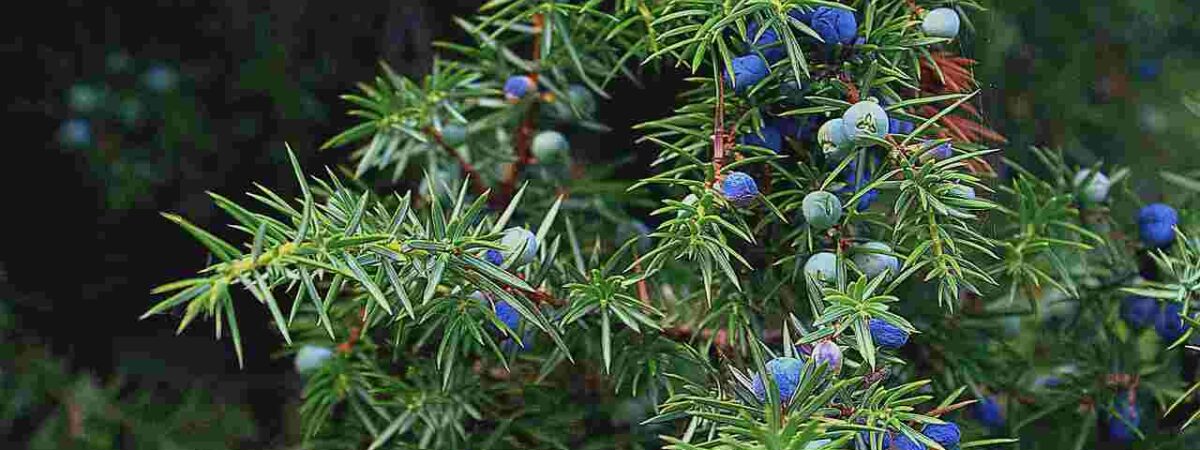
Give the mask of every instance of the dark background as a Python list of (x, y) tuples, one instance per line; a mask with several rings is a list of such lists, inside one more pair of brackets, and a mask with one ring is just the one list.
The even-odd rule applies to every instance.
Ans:
[[(324, 140), (352, 123), (338, 97), (376, 74), (381, 59), (408, 76), (424, 73), (432, 62), (432, 40), (462, 40), (450, 17), (471, 14), (479, 0), (400, 0), (363, 2), (226, 0), (218, 1), (38, 2), (4, 14), (5, 95), (3, 243), (0, 247), (0, 294), (16, 314), (18, 340), (45, 344), (73, 370), (104, 378), (123, 373), (137, 386), (168, 389), (199, 384), (231, 403), (250, 404), (262, 446), (294, 436), (284, 406), (297, 397), (298, 383), (289, 358), (277, 358), (278, 341), (262, 308), (240, 308), (247, 367), (239, 370), (229, 340), (215, 341), (205, 321), (176, 337), (177, 318), (159, 316), (142, 321), (136, 319), (152, 304), (151, 287), (190, 275), (206, 262), (202, 248), (157, 212), (177, 212), (205, 229), (219, 229), (226, 222), (205, 193), (210, 190), (240, 201), (256, 181), (286, 196), (296, 192), (283, 144), (289, 142), (309, 171), (346, 160), (344, 150), (316, 151)], [(1082, 11), (1068, 2), (1038, 10), (1040, 2), (1012, 0), (988, 15), (976, 39), (964, 40), (984, 63), (979, 69), (986, 92), (981, 103), (994, 127), (1011, 138), (1016, 149), (1035, 143), (1064, 146), (1084, 165), (1099, 158), (1150, 166), (1192, 150), (1195, 118), (1182, 109), (1178, 99), (1194, 87), (1194, 34), (1170, 30), (1195, 30), (1195, 7), (1183, 2), (1116, 2)], [(67, 147), (56, 138), (63, 121), (78, 115), (68, 107), (68, 90), (77, 83), (106, 84), (137, 92), (137, 75), (108, 74), (107, 57), (123, 49), (139, 71), (154, 63), (169, 64), (180, 77), (176, 92), (146, 101), (159, 107), (137, 126), (126, 129), (107, 119), (92, 119), (94, 143), (88, 150)], [(655, 75), (641, 88), (617, 83), (613, 101), (602, 104), (600, 120), (616, 130), (581, 146), (602, 153), (631, 151), (631, 124), (667, 113), (680, 84), (677, 75)], [(1169, 121), (1164, 132), (1141, 122), (1152, 102)], [(16, 437), (39, 422), (36, 414), (17, 425)], [(139, 176), (110, 169), (132, 164), (146, 168)]]

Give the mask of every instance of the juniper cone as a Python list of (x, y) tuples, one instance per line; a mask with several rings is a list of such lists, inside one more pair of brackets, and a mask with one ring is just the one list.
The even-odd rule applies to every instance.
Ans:
[[(244, 196), (213, 195), (225, 221), (209, 231), (176, 214), (163, 214), (209, 254), (193, 275), (157, 287), (147, 316), (180, 316), (182, 328), (210, 319), (238, 361), (316, 344), (335, 357), (303, 377), (301, 448), (666, 448), (880, 448), (1104, 448), (1127, 436), (1099, 431), (1110, 401), (1135, 386), (1146, 415), (1139, 449), (1184, 450), (1195, 441), (1194, 404), (1183, 400), (1168, 419), (1160, 415), (1196, 383), (1183, 370), (1193, 350), (1175, 343), (1195, 325), (1179, 316), (1200, 308), (1200, 252), (1195, 246), (1195, 168), (1156, 154), (1154, 172), (1100, 162), (1088, 152), (1008, 143), (1050, 135), (1086, 144), (1119, 127), (1058, 127), (1051, 104), (1014, 108), (1059, 91), (1046, 88), (1017, 99), (997, 96), (992, 86), (1043, 85), (1041, 66), (1065, 67), (1070, 58), (1030, 63), (1028, 80), (976, 80), (976, 75), (1025, 64), (1023, 52), (989, 46), (1023, 37), (1026, 23), (1001, 14), (1013, 5), (976, 0), (768, 1), (686, 0), (600, 1), (502, 0), (455, 19), (464, 39), (439, 44), (430, 69), (386, 67), (343, 98), (350, 125), (322, 138), (342, 158), (328, 170), (301, 163), (314, 148), (279, 148), (295, 178)], [(1176, 39), (1153, 89), (1136, 67), (1097, 55), (1087, 86), (1108, 91), (1087, 104), (1095, 120), (1131, 109), (1117, 97), (1139, 91), (1194, 107), (1195, 95), (1167, 89), (1188, 80), (1186, 39)], [(65, 132), (110, 149), (102, 100), (90, 114), (65, 107), (97, 134)], [(1048, 17), (1110, 19), (1052, 2), (1035, 4)], [(1173, 150), (1151, 126), (1135, 127), (1141, 149)], [(1115, 49), (1151, 36), (1115, 26), (1105, 36)], [(545, 169), (548, 161), (567, 155), (580, 158), (568, 177)], [(1187, 108), (1178, 108), (1160, 126), (1183, 131)], [(1010, 111), (1033, 111), (1017, 124), (988, 121)], [(764, 405), (772, 379), (784, 403)], [(85, 107), (105, 91), (99, 88), (72, 102)], [(977, 61), (975, 49), (1006, 59)], [(1161, 26), (1155, 18), (1188, 15), (1132, 15)], [(818, 379), (813, 369), (822, 363), (833, 369)], [(598, 106), (592, 97), (626, 96)], [(672, 105), (641, 105), (659, 97)]]

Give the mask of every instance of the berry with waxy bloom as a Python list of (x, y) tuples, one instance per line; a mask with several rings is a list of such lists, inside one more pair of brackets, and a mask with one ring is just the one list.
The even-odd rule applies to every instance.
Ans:
[(929, 12), (922, 21), (922, 29), (926, 35), (934, 37), (940, 37), (952, 39), (956, 37), (959, 31), (960, 25), (960, 19), (956, 11), (950, 8), (938, 8)]
[(826, 339), (817, 343), (813, 348), (812, 353), (812, 358), (815, 365), (826, 364), (828, 373), (836, 374), (840, 372), (843, 364), (843, 353), (841, 348), (830, 339)]
[(826, 252), (820, 252), (809, 257), (805, 264), (804, 269), (805, 274), (816, 281), (831, 284), (836, 282), (838, 272), (837, 257), (834, 253)]
[[(506, 249), (499, 254), (505, 259), (513, 259), (513, 266), (518, 267), (528, 264), (536, 259), (538, 248), (538, 243), (535, 235), (527, 229), (517, 227), (513, 227), (505, 230), (500, 242), (500, 246)], [(515, 253), (516, 257), (512, 257)]]
[(741, 207), (746, 207), (752, 204), (759, 194), (758, 188), (754, 179), (745, 173), (735, 171), (727, 174), (721, 182), (721, 192), (726, 199), (736, 206)]
[(1093, 171), (1085, 169), (1076, 173), (1073, 180), (1073, 184), (1082, 194), (1085, 201), (1093, 203), (1099, 203), (1104, 201), (1108, 196), (1111, 185), (1109, 178), (1103, 173), (1097, 171), (1093, 176)]
[(295, 359), (295, 365), (297, 372), (303, 374), (316, 369), (325, 364), (328, 359), (333, 356), (333, 351), (326, 347), (308, 344), (303, 346), (296, 354)]
[(878, 346), (889, 349), (898, 349), (907, 343), (909, 337), (909, 333), (903, 329), (880, 319), (873, 318), (869, 320), (868, 325), (872, 338)]
[(881, 242), (876, 242), (872, 241), (864, 244), (858, 247), (858, 251), (852, 258), (856, 266), (869, 278), (874, 278), (885, 272), (889, 272), (893, 276), (899, 273), (899, 262), (897, 257), (892, 255), (892, 251), (891, 247)]
[[(788, 403), (796, 392), (804, 367), (803, 361), (796, 358), (780, 357), (769, 361), (766, 365), (766, 372), (773, 377), (782, 403)], [(751, 391), (761, 401), (766, 401), (766, 385), (760, 374), (756, 374), (752, 381)]]
[(814, 228), (821, 230), (827, 229), (837, 224), (840, 220), (842, 216), (842, 205), (840, 199), (834, 194), (824, 191), (814, 191), (806, 195), (802, 201), (802, 212), (807, 223)]
[(846, 135), (860, 144), (869, 143), (865, 138), (870, 136), (882, 138), (887, 135), (889, 128), (889, 119), (885, 110), (876, 102), (869, 99), (856, 103), (846, 110), (842, 117)]
[(568, 154), (570, 147), (568, 140), (563, 134), (552, 130), (539, 132), (534, 138), (531, 146), (531, 150), (535, 158), (540, 162), (547, 163), (559, 160)]
[(853, 141), (846, 131), (843, 118), (835, 118), (826, 122), (819, 128), (817, 136), (818, 143), (827, 159), (839, 159), (843, 157), (847, 151), (853, 147)]
[(748, 42), (752, 41), (752, 46), (762, 53), (762, 54), (769, 62), (773, 63), (781, 60), (787, 56), (786, 49), (775, 30), (771, 28), (760, 29), (760, 25), (756, 22), (750, 22), (747, 27), (747, 34), (744, 39)]

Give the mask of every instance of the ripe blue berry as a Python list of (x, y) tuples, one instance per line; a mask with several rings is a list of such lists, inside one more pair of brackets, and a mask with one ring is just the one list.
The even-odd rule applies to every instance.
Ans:
[(852, 259), (857, 267), (869, 278), (875, 278), (886, 271), (890, 273), (889, 277), (899, 273), (899, 262), (896, 256), (891, 255), (892, 249), (887, 245), (881, 242), (869, 242), (858, 247), (858, 252), (854, 255)]
[(1145, 245), (1156, 248), (1168, 247), (1175, 239), (1173, 227), (1178, 224), (1178, 214), (1174, 208), (1162, 203), (1155, 203), (1143, 207), (1139, 212), (1137, 218), (1140, 238)]
[(177, 78), (175, 73), (171, 68), (161, 65), (155, 65), (148, 70), (144, 76), (144, 81), (151, 91), (161, 93), (166, 92), (174, 88)]
[(809, 25), (822, 39), (827, 44), (851, 44), (857, 35), (857, 22), (853, 12), (844, 9), (822, 6), (815, 9), (810, 16)]
[(910, 133), (915, 129), (915, 125), (911, 122), (899, 119), (889, 118), (888, 134), (902, 134), (906, 135)]
[(1132, 295), (1124, 298), (1121, 310), (1121, 317), (1131, 328), (1140, 329), (1151, 325), (1159, 314), (1159, 304), (1154, 298)]
[(909, 333), (902, 329), (883, 320), (873, 318), (868, 321), (869, 329), (873, 340), (878, 346), (889, 349), (897, 349), (906, 344), (909, 337)]
[(928, 148), (922, 156), (923, 158), (931, 158), (939, 160), (951, 157), (953, 154), (952, 146), (950, 142), (944, 142), (931, 147), (933, 148)]
[(766, 62), (755, 53), (735, 58), (731, 61), (732, 69), (732, 75), (727, 72), (724, 77), (727, 84), (732, 85), (737, 93), (744, 93), (757, 83), (765, 78), (769, 73), (769, 68)]
[(824, 123), (818, 130), (817, 139), (824, 155), (828, 160), (841, 159), (853, 146), (853, 141), (846, 131), (843, 118), (835, 118)]
[(781, 131), (775, 124), (765, 124), (755, 133), (747, 133), (739, 137), (740, 144), (764, 148), (769, 150), (775, 153), (779, 153), (783, 144)]
[(488, 249), (484, 255), (485, 260), (493, 265), (500, 266), (503, 262), (504, 258), (503, 254), (499, 251), (494, 249)]
[(1157, 316), (1154, 324), (1156, 333), (1166, 342), (1173, 342), (1179, 339), (1186, 332), (1187, 327), (1181, 317), (1182, 307), (1180, 303), (1171, 302), (1163, 306)]
[(812, 255), (806, 262), (804, 268), (805, 274), (816, 281), (831, 284), (836, 282), (838, 273), (837, 258), (835, 254), (828, 252), (822, 252)]
[(955, 10), (948, 8), (938, 8), (929, 12), (925, 17), (922, 23), (922, 29), (926, 35), (934, 37), (940, 37), (953, 39), (957, 36), (960, 26), (960, 18)]
[(750, 22), (747, 27), (747, 34), (744, 39), (748, 42), (753, 41), (754, 48), (758, 49), (767, 60), (773, 63), (783, 59), (786, 55), (786, 49), (781, 43), (777, 34), (774, 29), (768, 28), (760, 31), (760, 25), (756, 22)]
[(727, 174), (721, 182), (721, 191), (725, 198), (731, 203), (739, 207), (746, 207), (752, 204), (759, 194), (758, 188), (754, 179), (745, 173), (735, 171)]
[(570, 146), (568, 141), (564, 135), (556, 131), (542, 131), (535, 136), (531, 146), (531, 150), (534, 156), (539, 162), (548, 163), (559, 160), (568, 154)]
[[(862, 180), (858, 179), (857, 161), (851, 161), (845, 172), (847, 186), (838, 191), (843, 195), (852, 196), (868, 184), (871, 176), (869, 168), (864, 168)], [(861, 196), (858, 202), (855, 206), (859, 212), (867, 210), (870, 206), (878, 197), (879, 193), (877, 189), (870, 189)]]
[(1084, 169), (1076, 173), (1073, 180), (1073, 185), (1080, 190), (1084, 200), (1091, 203), (1098, 203), (1102, 202), (1107, 198), (1111, 185), (1109, 178), (1103, 173), (1097, 172), (1093, 177), (1091, 170)]
[(824, 191), (815, 191), (806, 195), (803, 200), (801, 206), (802, 212), (807, 223), (814, 228), (818, 230), (825, 230), (837, 224), (840, 220), (842, 216), (842, 205), (840, 199), (834, 194)]
[(324, 364), (333, 354), (332, 350), (325, 347), (313, 345), (304, 345), (296, 354), (294, 363), (297, 371), (302, 374), (318, 368)]
[(1135, 439), (1135, 434), (1133, 430), (1138, 428), (1140, 424), (1140, 415), (1135, 405), (1129, 403), (1127, 392), (1118, 392), (1117, 396), (1114, 400), (1113, 408), (1117, 411), (1118, 417), (1108, 416), (1108, 431), (1109, 437), (1116, 441), (1123, 442), (1130, 442)]
[(494, 312), (497, 318), (510, 329), (516, 331), (520, 323), (520, 315), (507, 301), (502, 300), (495, 303), (495, 307)]
[(961, 433), (959, 427), (953, 422), (947, 422), (944, 424), (931, 424), (926, 426), (922, 433), (938, 444), (948, 449), (958, 444), (961, 438)]
[(78, 118), (68, 120), (62, 123), (59, 133), (60, 140), (65, 144), (72, 146), (84, 146), (90, 144), (92, 137), (90, 123), (87, 119), (82, 119)]
[(1000, 429), (1005, 426), (1005, 420), (1000, 405), (994, 397), (988, 396), (973, 405), (972, 408), (975, 418), (983, 425), (994, 430)]
[(841, 348), (831, 340), (826, 339), (819, 342), (813, 347), (812, 354), (813, 363), (818, 365), (823, 364), (827, 365), (828, 374), (836, 374), (840, 372), (843, 362), (843, 353)]
[(881, 138), (885, 137), (889, 128), (889, 119), (884, 109), (876, 101), (867, 100), (856, 103), (845, 111), (842, 117), (846, 135), (850, 137), (858, 143), (863, 144), (871, 142), (863, 138), (870, 136)]
[[(778, 357), (766, 363), (766, 370), (774, 379), (782, 404), (789, 402), (797, 389), (804, 367), (804, 362), (796, 358)], [(756, 374), (752, 381), (752, 393), (761, 401), (766, 401), (766, 386), (760, 374)]]
[(887, 448), (891, 450), (927, 450), (925, 445), (902, 434), (898, 434), (893, 436)]
[(517, 101), (532, 93), (536, 90), (536, 83), (530, 77), (523, 75), (517, 75), (507, 79), (503, 89), (506, 99), (510, 101)]

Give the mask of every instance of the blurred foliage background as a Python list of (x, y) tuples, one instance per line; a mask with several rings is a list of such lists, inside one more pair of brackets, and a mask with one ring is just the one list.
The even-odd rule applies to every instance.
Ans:
[[(379, 60), (406, 74), (422, 74), (434, 60), (432, 41), (460, 39), (451, 19), (479, 7), (479, 0), (384, 0), (354, 3), (307, 1), (226, 2), (144, 1), (105, 5), (97, 2), (42, 2), (30, 13), (7, 15), (13, 35), (4, 40), (5, 53), (17, 56), (10, 66), (12, 96), (6, 108), (9, 161), (6, 182), (5, 240), (0, 263), (0, 448), (69, 448), (283, 448), (298, 441), (296, 409), (300, 383), (290, 361), (277, 357), (264, 312), (246, 308), (247, 367), (240, 371), (229, 349), (201, 329), (175, 337), (172, 320), (138, 322), (151, 286), (205, 261), (202, 251), (157, 212), (179, 212), (206, 229), (222, 223), (204, 192), (245, 192), (257, 181), (285, 194), (293, 194), (283, 142), (289, 142), (309, 168), (347, 160), (334, 151), (317, 154), (319, 144), (350, 123), (337, 96), (375, 75)], [(1007, 137), (1006, 155), (1021, 161), (1030, 145), (1061, 147), (1080, 165), (1102, 160), (1132, 167), (1138, 193), (1149, 201), (1165, 188), (1154, 174), (1163, 169), (1187, 172), (1196, 167), (1195, 144), (1200, 138), (1200, 3), (1184, 0), (1040, 1), (998, 0), (962, 43), (980, 63), (974, 67), (985, 88), (982, 103), (990, 125)], [(640, 86), (614, 85), (614, 100), (601, 104), (599, 118), (614, 130), (574, 144), (591, 160), (632, 169), (615, 172), (627, 180), (641, 176), (651, 155), (632, 144), (631, 124), (668, 113), (683, 75), (667, 73)]]

